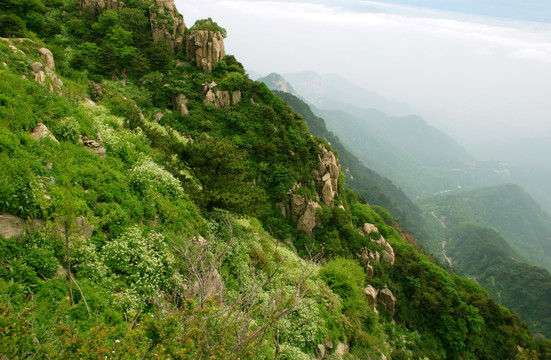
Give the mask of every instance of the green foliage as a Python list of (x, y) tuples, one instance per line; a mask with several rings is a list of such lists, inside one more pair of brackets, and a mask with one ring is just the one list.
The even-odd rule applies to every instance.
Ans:
[(5, 37), (23, 37), (25, 33), (25, 23), (21, 18), (16, 15), (12, 14), (6, 15), (0, 15), (0, 36)]
[(76, 143), (80, 136), (80, 127), (78, 123), (74, 117), (69, 117), (64, 119), (63, 119), (57, 124), (53, 130), (54, 134), (58, 140), (70, 141), (71, 142)]
[(225, 29), (221, 27), (215, 22), (210, 18), (206, 19), (197, 20), (193, 27), (192, 26), (190, 30), (206, 30), (210, 31), (219, 32), (222, 34), (223, 38), (227, 38), (227, 33)]
[(245, 155), (230, 141), (223, 139), (211, 139), (207, 136), (203, 136), (189, 144), (184, 153), (184, 158), (194, 172), (195, 176), (201, 183), (203, 189), (196, 195), (207, 209), (221, 208), (231, 210), (236, 212), (253, 214), (261, 211), (265, 198), (262, 190), (250, 183), (251, 179), (248, 172)]
[(221, 87), (228, 90), (238, 90), (242, 87), (244, 82), (244, 78), (242, 74), (235, 72), (230, 72), (223, 78), (220, 84)]

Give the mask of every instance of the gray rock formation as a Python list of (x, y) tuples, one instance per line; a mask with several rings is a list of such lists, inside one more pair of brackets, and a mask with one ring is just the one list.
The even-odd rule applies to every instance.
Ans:
[(305, 211), (299, 219), (297, 223), (297, 228), (302, 231), (309, 235), (313, 235), (312, 230), (317, 224), (316, 209), (322, 207), (318, 203), (309, 200), (306, 207)]
[(318, 344), (315, 349), (315, 352), (317, 359), (324, 359), (326, 355), (326, 349), (324, 345), (322, 344)]
[(40, 48), (39, 51), (41, 54), (45, 62), (46, 66), (50, 68), (51, 70), (55, 70), (55, 65), (54, 58), (52, 53), (49, 49), (42, 47), (44, 48)]
[(366, 295), (368, 300), (368, 304), (373, 307), (376, 303), (377, 305), (377, 297), (378, 293), (376, 289), (373, 286), (369, 285), (364, 289), (364, 294)]
[(106, 158), (106, 150), (100, 143), (100, 139), (99, 137), (97, 141), (88, 139), (84, 134), (81, 139), (84, 146), (88, 148), (99, 156), (104, 158), (105, 156)]
[(183, 16), (178, 11), (174, 3), (174, 0), (153, 0), (150, 6), (150, 21), (152, 37), (154, 41), (165, 41), (174, 52), (178, 52), (183, 51), (184, 39), (184, 34), (186, 27)]
[[(187, 104), (188, 100), (185, 95), (185, 94), (181, 93), (174, 96), (173, 97), (172, 101), (174, 109), (175, 110), (179, 112), (184, 116), (189, 114), (189, 110), (187, 108)], [(162, 115), (161, 113), (161, 117), (162, 119)]]
[(365, 235), (369, 235), (374, 232), (377, 233), (379, 232), (378, 228), (374, 225), (369, 223), (364, 223), (363, 230), (363, 231)]
[(365, 267), (366, 277), (369, 280), (373, 278), (374, 276), (374, 269), (372, 265), (369, 264)]
[(349, 353), (350, 349), (350, 345), (347, 343), (345, 343), (339, 342), (335, 350), (334, 354), (341, 357)]
[(57, 139), (51, 133), (47, 127), (42, 123), (38, 123), (37, 125), (31, 134), (31, 135), (34, 139), (39, 140), (43, 139), (47, 137), (54, 141), (58, 143)]
[(22, 235), (25, 231), (30, 230), (37, 228), (42, 225), (41, 221), (37, 220), (31, 220), (30, 222), (26, 222), (25, 220), (13, 215), (6, 213), (0, 212), (0, 237), (6, 239), (13, 237), (18, 237)]
[(377, 302), (379, 305), (382, 311), (386, 312), (394, 316), (395, 312), (395, 308), (397, 299), (388, 287), (385, 286), (385, 288), (379, 291), (377, 298)]
[(210, 83), (203, 83), (203, 93), (205, 96), (204, 103), (214, 105), (219, 108), (235, 105), (241, 101), (241, 91), (238, 90), (233, 92), (221, 90), (216, 88), (218, 86), (214, 81)]
[(318, 168), (316, 173), (319, 186), (322, 188), (321, 194), (321, 198), (324, 203), (329, 206), (334, 206), (334, 199), (337, 194), (338, 188), (338, 180), (340, 172), (340, 166), (336, 157), (333, 152), (326, 150), (328, 149), (323, 148), (323, 155), (318, 155)]
[(291, 198), (290, 202), (291, 206), (291, 214), (294, 221), (297, 222), (298, 220), (302, 215), (306, 209), (307, 203), (307, 199), (304, 195), (291, 194)]
[(119, 0), (80, 0), (80, 7), (87, 11), (93, 12), (96, 15), (105, 10), (117, 10), (125, 6), (124, 2)]
[[(196, 66), (200, 69), (206, 72), (211, 72), (218, 61), (225, 57), (225, 51), (223, 37), (221, 31), (203, 30), (192, 29), (186, 38), (186, 54), (187, 58), (195, 62)], [(209, 25), (207, 22), (203, 25)]]

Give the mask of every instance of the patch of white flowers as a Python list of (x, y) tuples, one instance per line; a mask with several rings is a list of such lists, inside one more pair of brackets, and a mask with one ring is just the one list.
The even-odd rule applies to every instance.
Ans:
[[(317, 343), (323, 340), (324, 334), (323, 332), (326, 327), (325, 320), (321, 317), (317, 306), (305, 306), (298, 311), (291, 314), (278, 322), (282, 342), (295, 346), (302, 349), (313, 349)], [(285, 290), (290, 291), (295, 290), (291, 288)]]
[(174, 265), (174, 257), (168, 250), (163, 235), (155, 232), (144, 235), (139, 227), (135, 226), (130, 228), (120, 236), (106, 244), (101, 253), (104, 262), (114, 276), (125, 281), (134, 294), (144, 300), (150, 299), (159, 289), (170, 275)]
[(304, 353), (298, 348), (294, 346), (285, 343), (280, 345), (280, 350), (279, 359), (282, 360), (313, 360), (314, 358), (310, 355)]
[(96, 281), (100, 281), (108, 274), (108, 269), (103, 262), (99, 254), (96, 250), (96, 246), (90, 242), (82, 239), (82, 240), (73, 242), (71, 245), (71, 251), (73, 258), (72, 268), (81, 276), (84, 276), (92, 279)]
[(181, 197), (184, 193), (179, 181), (169, 172), (165, 170), (159, 165), (155, 163), (152, 159), (146, 156), (142, 156), (134, 167), (130, 170), (130, 183), (133, 188), (145, 194), (148, 194), (152, 192), (157, 192), (170, 195), (176, 197)]

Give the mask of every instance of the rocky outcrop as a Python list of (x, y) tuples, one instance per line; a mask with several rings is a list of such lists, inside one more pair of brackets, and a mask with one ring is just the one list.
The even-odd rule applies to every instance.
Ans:
[(316, 178), (317, 176), (318, 185), (321, 189), (321, 198), (324, 203), (329, 206), (334, 206), (334, 199), (337, 194), (338, 188), (338, 180), (340, 172), (340, 166), (336, 157), (332, 151), (328, 151), (324, 146), (322, 155), (318, 155), (318, 168), (315, 172)]
[(378, 293), (376, 289), (373, 286), (369, 285), (364, 289), (364, 293), (367, 297), (368, 301), (368, 304), (373, 307), (377, 304), (377, 297)]
[(119, 0), (80, 0), (80, 7), (85, 10), (96, 14), (96, 15), (105, 10), (117, 10), (125, 6), (124, 2)]
[[(175, 110), (179, 112), (184, 116), (189, 114), (189, 110), (187, 108), (187, 104), (188, 100), (185, 95), (185, 94), (181, 93), (176, 95), (175, 95), (172, 100), (173, 105), (174, 109)], [(157, 121), (161, 119), (162, 117), (162, 113), (160, 117)]]
[(372, 259), (379, 262), (381, 256), (383, 261), (393, 266), (395, 262), (395, 253), (392, 246), (385, 240), (383, 236), (379, 234), (378, 228), (374, 225), (369, 223), (365, 223), (360, 231), (361, 234), (365, 236), (369, 236), (372, 242), (377, 244), (378, 246), (382, 248), (381, 253), (366, 249), (363, 249), (359, 255), (362, 260), (367, 261)]
[(55, 67), (55, 63), (52, 52), (46, 48), (41, 48), (39, 51), (45, 63), (45, 65), (39, 62), (33, 62), (30, 67), (31, 72), (35, 81), (44, 86), (48, 85), (50, 91), (59, 93), (63, 85), (63, 83), (57, 76), (54, 71)]
[(335, 350), (334, 354), (341, 357), (349, 353), (350, 351), (350, 345), (347, 343), (339, 342)]
[[(206, 72), (210, 72), (213, 70), (216, 63), (225, 57), (225, 51), (223, 37), (222, 33), (219, 31), (195, 29), (192, 27), (190, 32), (186, 38), (186, 56), (195, 63), (198, 68)], [(208, 26), (212, 25), (212, 20), (209, 20), (201, 25)]]
[(18, 237), (22, 235), (25, 231), (32, 230), (42, 225), (41, 221), (37, 220), (33, 220), (28, 222), (16, 216), (6, 213), (0, 212), (0, 237), (6, 239), (13, 237)]
[(380, 290), (377, 296), (377, 302), (379, 305), (381, 310), (390, 314), (394, 317), (397, 299), (391, 291), (386, 285), (382, 290)]
[(237, 90), (232, 92), (224, 90), (217, 89), (217, 85), (214, 81), (210, 83), (203, 83), (203, 93), (205, 96), (204, 103), (214, 105), (219, 108), (235, 105), (241, 101), (241, 91)]
[(152, 37), (154, 41), (165, 41), (175, 53), (178, 52), (183, 51), (184, 39), (184, 34), (186, 27), (183, 16), (178, 11), (174, 3), (174, 0), (153, 0), (150, 6), (150, 21)]
[(318, 344), (315, 349), (316, 358), (319, 359), (324, 359), (326, 355), (326, 349), (324, 345), (322, 344)]
[(31, 134), (31, 135), (34, 139), (39, 140), (46, 138), (49, 138), (55, 142), (58, 143), (58, 141), (46, 126), (42, 123), (38, 123), (37, 125)]
[(99, 156), (105, 158), (106, 156), (106, 149), (101, 144), (102, 141), (100, 136), (98, 134), (98, 138), (97, 141), (95, 140), (88, 139), (84, 134), (81, 139), (83, 145), (88, 148)]
[(43, 58), (45, 62), (45, 65), (51, 69), (51, 70), (55, 70), (55, 65), (54, 58), (52, 53), (49, 49), (42, 47), (44, 48), (40, 48), (39, 51)]
[(317, 225), (316, 210), (321, 207), (319, 204), (313, 201), (309, 200), (307, 204), (306, 208), (304, 212), (297, 222), (297, 228), (302, 231), (309, 235), (313, 235), (312, 230)]

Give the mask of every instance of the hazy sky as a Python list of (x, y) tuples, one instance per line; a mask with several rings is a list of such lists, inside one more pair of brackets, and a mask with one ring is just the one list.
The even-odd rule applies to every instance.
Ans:
[(391, 3), (355, 0), (295, 1), (240, 0), (175, 0), (189, 27), (198, 19), (211, 17), (227, 30), (226, 51), (236, 56), (247, 68), (264, 74), (274, 72), (282, 73), (312, 70), (321, 74), (336, 73), (374, 92), (406, 103), (430, 123), (448, 132), (463, 144), (484, 140), (516, 136), (531, 132), (551, 132), (551, 2), (547, 0), (397, 0)]

